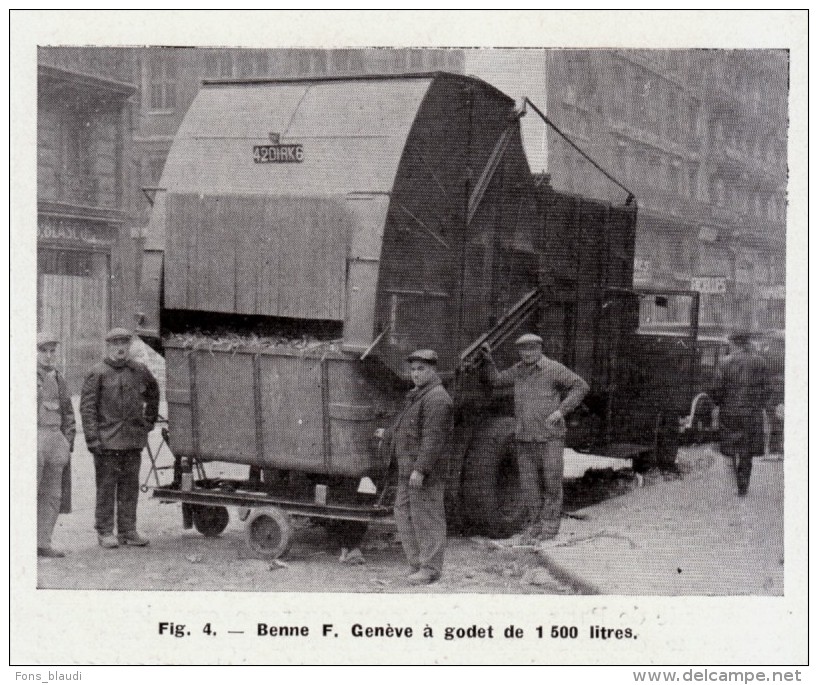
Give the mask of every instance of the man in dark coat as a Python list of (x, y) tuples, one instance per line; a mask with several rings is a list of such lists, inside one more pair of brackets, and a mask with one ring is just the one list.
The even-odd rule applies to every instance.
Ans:
[(37, 553), (39, 557), (57, 558), (65, 556), (63, 552), (53, 548), (51, 538), (61, 508), (63, 473), (69, 465), (76, 431), (74, 413), (70, 395), (65, 380), (56, 367), (56, 353), (59, 340), (55, 335), (42, 331), (37, 338), (38, 361), (37, 370), (37, 425), (38, 429), (37, 462), (38, 507), (37, 514)]
[(739, 330), (729, 335), (730, 353), (720, 364), (717, 370), (716, 382), (711, 394), (713, 400), (719, 407), (719, 419), (722, 429), (721, 449), (724, 455), (733, 458), (738, 495), (742, 497), (747, 494), (752, 468), (752, 456), (763, 454), (764, 448), (763, 410), (771, 401), (768, 370), (765, 358), (753, 349), (750, 332)]
[[(121, 544), (137, 546), (146, 546), (149, 541), (136, 532), (136, 521), (141, 453), (158, 416), (159, 388), (156, 379), (144, 365), (128, 358), (132, 337), (130, 331), (117, 327), (106, 335), (107, 351), (105, 360), (92, 368), (84, 383), (81, 396), (80, 411), (87, 445), (94, 458), (97, 494), (95, 517), (99, 543), (103, 548), (114, 548)], [(118, 537), (114, 536), (115, 512)]]
[(522, 361), (501, 372), (496, 369), (489, 346), (482, 348), (484, 360), (484, 379), (494, 387), (514, 387), (515, 447), (521, 485), (529, 513), (529, 527), (521, 536), (521, 542), (528, 543), (555, 538), (559, 531), (563, 496), (563, 476), (566, 427), (565, 416), (576, 408), (589, 390), (588, 384), (578, 375), (560, 363), (545, 356), (542, 350), (543, 342), (540, 336), (530, 333), (522, 335), (515, 343)]
[(405, 407), (396, 419), (389, 436), (390, 446), (398, 466), (398, 484), (394, 511), (399, 534), (406, 557), (411, 569), (408, 581), (413, 584), (429, 584), (441, 576), (446, 540), (444, 496), (448, 444), (452, 426), (452, 400), (444, 388), (436, 370), (438, 355), (432, 350), (419, 350), (409, 355), (410, 374), (414, 387), (407, 395)]

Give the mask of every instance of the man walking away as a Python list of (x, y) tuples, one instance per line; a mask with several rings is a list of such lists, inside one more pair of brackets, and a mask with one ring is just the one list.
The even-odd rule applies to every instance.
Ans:
[(444, 496), (448, 444), (452, 426), (452, 400), (444, 388), (436, 371), (438, 356), (434, 350), (417, 350), (409, 356), (410, 374), (414, 387), (407, 395), (405, 407), (396, 419), (389, 436), (390, 447), (398, 465), (398, 485), (394, 510), (398, 531), (406, 557), (411, 569), (408, 582), (418, 585), (434, 582), (441, 576), (446, 542), (446, 528)]
[(56, 367), (56, 353), (59, 339), (49, 332), (40, 332), (37, 338), (37, 440), (37, 557), (56, 558), (64, 557), (65, 553), (52, 548), (52, 534), (61, 508), (63, 473), (69, 464), (76, 431), (74, 413), (66, 382)]
[(752, 456), (763, 454), (763, 410), (771, 401), (768, 368), (763, 356), (753, 349), (751, 335), (748, 331), (738, 330), (729, 335), (730, 353), (720, 364), (717, 370), (716, 383), (711, 395), (715, 404), (719, 406), (719, 420), (722, 427), (721, 449), (724, 454), (733, 459), (738, 494), (741, 498), (747, 494), (752, 468)]
[(579, 376), (560, 363), (545, 356), (542, 350), (543, 342), (540, 336), (529, 333), (521, 336), (515, 343), (521, 359), (517, 364), (501, 372), (497, 370), (488, 344), (482, 348), (485, 365), (484, 379), (495, 388), (513, 386), (515, 414), (515, 445), (521, 485), (529, 513), (529, 526), (519, 540), (525, 544), (555, 538), (559, 531), (563, 496), (563, 455), (566, 431), (565, 416), (577, 407), (589, 390), (588, 384)]
[[(92, 368), (84, 383), (81, 396), (80, 410), (87, 445), (94, 458), (96, 477), (96, 527), (100, 547), (115, 548), (121, 545), (147, 546), (148, 541), (136, 532), (136, 521), (141, 453), (158, 416), (159, 390), (157, 381), (144, 365), (128, 358), (132, 337), (130, 330), (115, 328), (106, 335), (106, 358)], [(115, 518), (118, 536), (114, 536)]]

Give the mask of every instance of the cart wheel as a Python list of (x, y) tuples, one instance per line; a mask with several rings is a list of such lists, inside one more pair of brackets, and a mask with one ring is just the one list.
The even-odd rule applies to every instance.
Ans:
[(229, 521), (229, 514), (226, 507), (218, 506), (193, 505), (192, 510), (192, 514), (193, 524), (197, 531), (206, 537), (213, 537), (217, 536), (223, 532), (227, 526)]
[(246, 522), (246, 539), (248, 547), (255, 553), (264, 558), (275, 559), (284, 555), (288, 550), (291, 544), (293, 531), (289, 516), (283, 510), (273, 507), (255, 510)]

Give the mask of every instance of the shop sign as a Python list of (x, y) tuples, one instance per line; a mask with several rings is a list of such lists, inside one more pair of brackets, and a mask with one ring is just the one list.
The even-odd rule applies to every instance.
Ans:
[(691, 290), (704, 294), (725, 294), (727, 290), (726, 278), (721, 276), (700, 276), (691, 278)]
[(85, 245), (109, 247), (112, 243), (114, 230), (107, 226), (97, 226), (85, 222), (61, 219), (41, 215), (38, 219), (38, 239), (44, 241), (55, 241), (63, 243), (73, 243)]

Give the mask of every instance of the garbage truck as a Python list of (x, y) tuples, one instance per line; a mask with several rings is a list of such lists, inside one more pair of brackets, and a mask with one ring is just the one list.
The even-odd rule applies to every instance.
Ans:
[[(140, 296), (134, 312), (138, 335), (165, 357), (169, 442), (174, 455), (173, 480), (153, 490), (160, 500), (182, 503), (184, 525), (217, 536), (228, 524), (228, 506), (246, 516), (247, 542), (259, 554), (275, 558), (285, 553), (292, 538), (292, 516), (322, 522), (346, 544), (355, 545), (370, 523), (390, 521), (396, 467), (376, 435), (392, 421), (409, 386), (406, 356), (416, 348), (433, 348), (439, 355), (438, 370), (457, 407), (447, 475), (447, 511), (452, 527), (499, 537), (517, 531), (525, 518), (513, 449), (513, 398), (487, 389), (476, 372), (481, 344), (490, 343), (500, 364), (514, 363), (513, 337), (535, 331), (545, 340), (545, 352), (576, 370), (592, 387), (582, 407), (569, 417), (568, 445), (577, 451), (633, 459), (637, 466), (674, 462), (680, 421), (695, 390), (697, 294), (688, 292), (650, 293), (633, 289), (636, 202), (618, 205), (554, 191), (546, 175), (531, 173), (523, 148), (519, 120), (526, 112), (511, 98), (480, 79), (445, 73), (403, 75), (205, 82), (177, 131), (155, 194), (143, 259)], [(683, 300), (691, 317), (690, 335), (665, 340), (640, 329), (640, 311), (669, 306), (669, 297)], [(246, 477), (231, 480), (207, 477), (205, 464), (216, 461), (246, 465)]]

